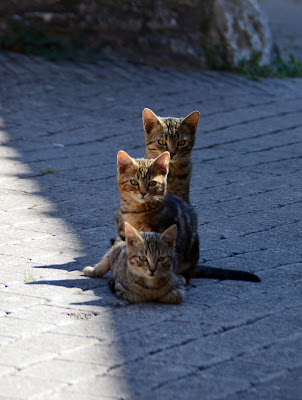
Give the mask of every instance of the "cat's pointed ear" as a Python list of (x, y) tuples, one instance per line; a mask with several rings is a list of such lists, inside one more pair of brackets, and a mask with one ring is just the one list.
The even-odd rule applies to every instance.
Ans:
[(198, 125), (200, 114), (198, 110), (192, 112), (183, 119), (182, 124), (183, 124), (187, 125), (192, 133), (195, 134)]
[(129, 224), (130, 223), (125, 222), (125, 236), (127, 244), (127, 245), (132, 246), (136, 246), (143, 241), (143, 239), (136, 229)]
[(157, 127), (157, 128), (161, 127), (161, 123), (159, 119), (154, 112), (150, 109), (149, 108), (145, 108), (143, 111), (142, 116), (144, 127), (144, 129), (147, 134), (151, 133), (152, 130)]
[(175, 245), (177, 233), (177, 227), (175, 224), (171, 226), (161, 234), (160, 240), (164, 241), (169, 247), (174, 247)]
[(120, 150), (117, 155), (117, 168), (120, 173), (122, 173), (124, 172), (130, 167), (134, 164), (133, 161), (133, 159), (124, 151)]
[(161, 173), (162, 175), (166, 175), (169, 171), (170, 152), (166, 151), (164, 152), (154, 160), (153, 164), (155, 169)]

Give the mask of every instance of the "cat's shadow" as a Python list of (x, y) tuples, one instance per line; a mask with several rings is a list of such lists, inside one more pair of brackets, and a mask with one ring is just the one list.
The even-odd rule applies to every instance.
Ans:
[[(111, 277), (111, 273), (110, 272), (105, 276), (101, 278), (93, 278), (85, 277), (81, 271), (79, 274), (73, 274), (65, 279), (44, 279), (27, 282), (26, 285), (34, 285), (57, 286), (67, 288), (73, 288), (80, 289), (80, 292), (75, 296), (76, 300), (79, 300), (79, 296), (83, 296), (83, 301), (73, 301), (69, 302), (69, 305), (74, 306), (74, 305), (83, 306), (97, 306), (101, 307), (112, 306), (116, 307), (118, 303), (120, 305), (118, 306), (130, 304), (128, 302), (121, 299), (111, 292), (109, 285), (109, 281)], [(70, 272), (79, 271), (79, 260), (61, 265), (45, 266), (39, 266), (34, 268), (47, 268), (64, 269)], [(91, 296), (96, 296), (96, 300), (91, 300)], [(89, 294), (89, 300), (84, 299)], [(70, 300), (72, 300), (71, 296)]]
[(65, 270), (68, 272), (79, 271), (79, 270), (82, 266), (86, 264), (86, 261), (81, 259), (82, 258), (77, 258), (76, 260), (68, 262), (64, 264), (41, 265), (33, 266), (34, 269), (52, 269)]

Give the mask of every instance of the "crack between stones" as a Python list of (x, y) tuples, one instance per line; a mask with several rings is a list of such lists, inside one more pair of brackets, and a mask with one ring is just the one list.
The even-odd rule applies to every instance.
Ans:
[(301, 112), (302, 110), (302, 109), (297, 110), (288, 112), (284, 112), (277, 114), (268, 115), (261, 117), (239, 122), (233, 124), (222, 126), (223, 127), (207, 130), (206, 130), (202, 133), (210, 133), (228, 129), (237, 126), (242, 125), (246, 125), (254, 122), (261, 121), (274, 118), (283, 117), (287, 115), (296, 114)]
[[(299, 125), (295, 125), (285, 128), (279, 129), (269, 132), (255, 135), (244, 138), (240, 138), (227, 141), (219, 143), (215, 143), (211, 145), (199, 147), (194, 149), (195, 151), (198, 150), (202, 150), (211, 149), (216, 147), (225, 145), (230, 144), (247, 141), (249, 140), (261, 138), (267, 136), (276, 134), (293, 130), (297, 129), (302, 127), (302, 124), (297, 124)], [(225, 128), (221, 129), (217, 129), (208, 131), (204, 131), (204, 133), (210, 133), (215, 132), (220, 130), (224, 130), (229, 128), (240, 124), (235, 124), (235, 125), (226, 126)], [(253, 121), (248, 121), (241, 124), (245, 124), (251, 122), (258, 121), (256, 120), (251, 120)]]
[(248, 104), (242, 107), (233, 107), (222, 109), (218, 112), (216, 111), (205, 114), (201, 113), (201, 118), (209, 117), (226, 114), (232, 112), (242, 110), (247, 110), (251, 108), (256, 108), (260, 106), (273, 105), (277, 103), (274, 101), (269, 101), (267, 102), (255, 104)]
[(250, 232), (240, 235), (237, 236), (239, 237), (246, 237), (254, 234), (266, 232), (273, 230), (280, 227), (285, 226), (292, 225), (300, 222), (300, 220), (294, 220), (293, 222), (281, 224), (277, 224), (270, 227), (266, 228), (256, 231)]
[[(218, 222), (225, 219), (232, 219), (238, 217), (258, 214), (265, 213), (268, 211), (265, 209), (260, 209), (258, 210), (254, 210), (243, 213), (238, 213), (230, 215), (226, 215), (223, 217), (211, 220), (212, 221), (205, 221), (198, 224), (198, 226), (204, 226), (208, 225), (212, 223)], [(269, 211), (274, 210), (280, 208), (282, 208), (293, 205), (300, 204), (302, 203), (302, 200), (282, 205), (284, 204), (278, 204), (274, 206), (270, 206)]]
[(163, 348), (158, 349), (150, 352), (146, 355), (140, 356), (132, 360), (127, 361), (113, 366), (108, 369), (109, 372), (127, 364), (143, 360), (148, 356), (160, 353), (167, 350), (171, 350), (171, 349), (186, 345), (187, 344), (195, 341), (198, 339), (191, 338), (176, 344)]
[(285, 145), (272, 146), (268, 148), (256, 150), (251, 151), (243, 153), (241, 154), (245, 155), (258, 153), (271, 151), (272, 150), (283, 148), (294, 145), (297, 145), (302, 143), (301, 141), (297, 141), (293, 142), (289, 142)]
[[(260, 346), (255, 346), (252, 350), (239, 352), (235, 356), (229, 357), (224, 358), (224, 359), (205, 366), (199, 366), (201, 367), (196, 366), (196, 371), (186, 374), (181, 377), (178, 377), (172, 380), (167, 381), (160, 384), (152, 388), (152, 391), (155, 391), (169, 384), (198, 374), (198, 372), (207, 370), (224, 363), (230, 361), (234, 361), (239, 358), (239, 359), (244, 356), (256, 350), (259, 351), (264, 350), (276, 344), (288, 339), (289, 338), (284, 339), (284, 338), (275, 341), (272, 343)], [(274, 314), (271, 314), (264, 317), (259, 317), (257, 320), (265, 318), (270, 316)], [(301, 336), (300, 332), (299, 334), (295, 333), (293, 337), (297, 336)], [(250, 385), (252, 386), (258, 384), (255, 382)], [(274, 378), (273, 377), (269, 377), (268, 381)], [(220, 396), (216, 399), (222, 398), (221, 399), (225, 397)], [(242, 392), (248, 391), (247, 389)]]

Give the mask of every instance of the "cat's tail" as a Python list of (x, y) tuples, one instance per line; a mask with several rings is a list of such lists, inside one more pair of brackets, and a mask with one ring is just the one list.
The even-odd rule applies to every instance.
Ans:
[(202, 266), (199, 265), (194, 271), (191, 278), (203, 278), (223, 280), (236, 280), (256, 282), (261, 282), (261, 279), (257, 275), (250, 272), (245, 271), (241, 270), (234, 270)]

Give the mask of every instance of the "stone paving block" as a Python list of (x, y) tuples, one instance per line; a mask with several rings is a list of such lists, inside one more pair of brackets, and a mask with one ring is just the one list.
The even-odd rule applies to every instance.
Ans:
[[(56, 333), (72, 334), (86, 336), (97, 337), (109, 343), (113, 340), (119, 340), (119, 335), (123, 335), (131, 332), (135, 332), (139, 329), (148, 329), (148, 327), (153, 330), (154, 320), (158, 324), (164, 324), (167, 319), (178, 318), (178, 314), (182, 313), (183, 305), (180, 309), (177, 307), (160, 307), (160, 305), (147, 304), (131, 305), (123, 301), (117, 301), (109, 313), (105, 306), (101, 306), (102, 298), (104, 290), (96, 289), (95, 296), (100, 296), (98, 311), (94, 317), (90, 321), (80, 318), (72, 324), (65, 325), (56, 329)], [(78, 312), (79, 316), (89, 314), (82, 311), (82, 313)], [(70, 315), (73, 312), (77, 315), (75, 310), (71, 308)], [(158, 310), (162, 311), (158, 316)]]
[[(49, 392), (49, 396), (52, 400), (56, 400), (64, 398), (64, 400), (99, 400), (101, 395), (97, 394), (96, 396), (91, 395), (91, 393), (88, 397), (87, 394), (83, 393), (77, 393), (72, 390), (73, 389), (68, 386), (67, 387), (63, 387), (61, 390), (57, 391), (56, 390)], [(118, 400), (118, 398), (117, 397), (107, 396), (102, 395), (102, 399), (107, 400), (105, 399), (112, 400)], [(45, 399), (45, 395), (40, 395), (42, 396), (34, 396), (36, 397), (29, 399), (32, 400), (43, 400)]]
[[(47, 393), (48, 397), (54, 400), (62, 399), (67, 400), (98, 400), (100, 399), (100, 395), (98, 395), (94, 396), (90, 394), (88, 397), (86, 393), (78, 393), (74, 392), (72, 388), (69, 387), (71, 386), (64, 386), (56, 390), (57, 389), (51, 390)], [(36, 395), (30, 398), (29, 400), (44, 400), (45, 398), (45, 394), (41, 394), (43, 395)], [(102, 395), (101, 399), (108, 400), (118, 400), (118, 398), (116, 397), (110, 396), (106, 396)]]
[[(160, 353), (165, 349), (181, 346), (185, 343), (193, 341), (198, 337), (202, 335), (202, 327), (192, 323), (190, 324), (172, 320), (170, 321), (163, 321), (158, 324), (156, 322), (152, 325), (148, 325), (132, 332), (126, 332), (121, 335), (118, 340), (113, 340), (112, 343), (118, 347), (126, 359), (131, 354), (131, 358), (135, 353), (138, 358), (150, 353)], [(159, 325), (162, 329), (158, 329)]]
[[(39, 335), (9, 344), (2, 349), (1, 354), (2, 364), (10, 366), (14, 366), (19, 369), (47, 360), (53, 359), (60, 354), (63, 354), (75, 348), (84, 348), (99, 341), (89, 338), (82, 338), (80, 337), (43, 332)], [(39, 352), (35, 351), (39, 347)]]
[[(251, 123), (227, 127), (222, 126), (218, 132), (214, 131), (206, 132), (204, 137), (196, 136), (196, 151), (202, 151), (204, 147), (213, 149), (213, 156), (215, 156), (215, 147), (225, 148), (225, 150), (233, 150), (235, 155), (240, 150), (245, 152), (249, 151), (249, 144), (251, 139), (262, 137), (264, 137), (272, 146), (273, 142), (276, 146), (275, 134), (279, 136), (282, 131), (284, 135), (288, 132), (289, 143), (290, 141), (290, 131), (301, 128), (301, 113), (297, 113), (287, 118), (281, 117), (275, 119), (274, 124), (273, 125), (271, 119), (249, 122)], [(233, 161), (232, 157), (222, 158), (225, 169), (230, 170), (229, 163)], [(234, 166), (235, 168), (238, 164), (238, 158)], [(243, 163), (245, 159), (241, 158), (240, 161)], [(237, 151), (237, 143), (240, 145)], [(270, 157), (270, 153), (266, 156)]]
[(285, 372), (285, 369), (277, 363), (269, 365), (264, 365), (255, 359), (254, 362), (246, 361), (246, 357), (240, 357), (237, 359), (224, 362), (220, 363), (202, 371), (201, 373), (202, 377), (207, 378), (210, 380), (217, 379), (217, 377), (222, 376), (229, 379), (245, 379), (251, 382), (252, 385), (255, 385), (260, 382), (264, 380), (269, 380), (274, 378), (280, 375)]
[[(278, 286), (281, 287), (290, 286), (290, 281), (295, 282), (297, 287), (301, 282), (301, 263), (292, 263), (294, 264), (288, 263), (284, 263), (284, 265), (273, 267), (269, 270), (262, 270), (261, 275), (266, 282), (274, 289)], [(275, 282), (278, 280), (279, 284)]]
[(18, 340), (26, 338), (31, 337), (40, 333), (51, 330), (55, 326), (53, 325), (40, 322), (27, 321), (23, 319), (17, 318), (13, 318), (9, 315), (6, 317), (1, 319), (0, 332), (0, 336), (6, 336), (11, 337), (15, 340)]
[[(236, 144), (236, 151), (247, 152), (266, 152), (270, 151), (275, 148), (280, 149), (284, 148), (284, 152), (289, 151), (288, 146), (294, 146), (290, 149), (294, 151), (293, 155), (294, 154), (298, 154), (299, 145), (301, 142), (301, 138), (299, 134), (302, 128), (291, 128), (291, 127), (280, 132), (268, 134), (263, 136), (259, 135), (261, 137), (250, 138), (245, 141), (238, 141)], [(223, 144), (217, 146), (218, 150), (221, 147), (227, 151), (234, 149), (234, 144), (230, 143), (231, 144)]]
[(55, 381), (51, 381), (48, 379), (43, 379), (32, 377), (23, 377), (17, 373), (11, 375), (5, 376), (0, 377), (0, 381), (1, 395), (3, 399), (8, 400), (26, 400), (30, 398), (33, 398), (37, 395), (45, 395), (58, 383)]
[(41, 362), (36, 365), (27, 367), (19, 372), (19, 376), (23, 378), (27, 377), (38, 378), (45, 380), (49, 380), (54, 382), (71, 384), (80, 382), (84, 376), (93, 376), (106, 374), (108, 368), (106, 366), (102, 366), (98, 364), (90, 363), (80, 363), (69, 361), (53, 359)]
[(301, 367), (291, 371), (287, 371), (272, 379), (264, 382), (256, 387), (249, 388), (247, 391), (241, 391), (231, 396), (224, 397), (225, 400), (232, 400), (230, 399), (238, 400), (243, 398), (249, 400), (255, 400), (260, 398), (264, 398), (270, 400), (288, 400), (299, 399), (300, 393), (296, 393), (296, 388), (301, 388), (302, 383), (301, 380)]
[(266, 282), (265, 279), (260, 283), (255, 283), (253, 288), (250, 288), (251, 283), (245, 282), (227, 280), (220, 282), (214, 283), (212, 287), (212, 291), (200, 290), (191, 289), (194, 293), (190, 299), (191, 303), (200, 303), (210, 305), (220, 305), (220, 303), (231, 302), (235, 304), (237, 299), (239, 305), (244, 302), (256, 305), (255, 311), (260, 310), (262, 305), (265, 314), (267, 311), (269, 315), (271, 311), (279, 312), (288, 308), (301, 307), (301, 288), (298, 283), (295, 287), (285, 284), (281, 284), (272, 286), (270, 282)]
[(229, 394), (232, 395), (238, 391), (243, 390), (249, 387), (248, 380), (235, 378), (236, 377), (226, 378), (223, 376), (216, 377), (212, 379), (205, 375), (201, 372), (197, 373), (159, 387), (155, 389), (151, 392), (147, 393), (146, 399), (150, 400), (155, 397), (159, 399), (167, 398), (172, 390), (176, 399), (182, 399), (185, 397), (193, 400), (204, 399), (213, 399), (211, 398), (219, 399)]
[(163, 351), (159, 352), (155, 352), (149, 355), (149, 358), (151, 361), (162, 362), (169, 360), (170, 363), (174, 363), (177, 365), (186, 365), (200, 369), (207, 368), (218, 363), (231, 359), (232, 355), (232, 351), (226, 347), (224, 349), (220, 348), (218, 352), (212, 346), (208, 346), (205, 338), (199, 338), (197, 339), (172, 348), (163, 349)]
[[(64, 352), (64, 354), (59, 354), (56, 359), (86, 364), (94, 364), (102, 366), (106, 366), (108, 368), (112, 368), (120, 365), (131, 360), (135, 360), (137, 353), (133, 355), (130, 354), (127, 359), (124, 358), (118, 346), (117, 345), (102, 343), (98, 342), (91, 345), (80, 348), (74, 348)], [(111, 333), (114, 335), (114, 332)]]
[(3, 365), (0, 364), (0, 376), (2, 376), (12, 374), (15, 372), (15, 368), (11, 366)]
[(292, 370), (296, 368), (300, 368), (302, 363), (301, 353), (302, 339), (301, 334), (296, 334), (270, 346), (257, 353), (257, 355), (253, 354), (248, 354), (243, 357), (244, 362), (250, 363), (256, 363), (262, 366), (274, 367), (278, 366), (278, 367), (283, 369)]
[(51, 323), (51, 326), (49, 330), (56, 331), (56, 333), (66, 333), (59, 330), (59, 327), (68, 327), (69, 325), (73, 325), (70, 329), (78, 335), (82, 332), (76, 329), (75, 323), (82, 321), (87, 322), (90, 318), (94, 319), (95, 316), (104, 314), (105, 311), (98, 310), (98, 313), (79, 311), (81, 310), (75, 310), (67, 306), (63, 307), (57, 307), (50, 305), (48, 301), (46, 304), (36, 306), (29, 309), (25, 309), (13, 311), (9, 314), (9, 317), (26, 321), (29, 323), (38, 322), (50, 325)]
[[(10, 336), (0, 336), (0, 344), (1, 346), (5, 346), (13, 342), (15, 340)], [(7, 365), (6, 367), (8, 367)], [(3, 361), (4, 363), (4, 360)]]
[[(194, 311), (194, 315), (185, 312), (180, 316), (173, 318), (178, 321), (193, 323), (200, 326), (202, 334), (200, 337), (215, 333), (221, 332), (230, 328), (243, 326), (250, 323), (251, 321), (263, 318), (269, 315), (273, 312), (271, 309), (265, 309), (255, 301), (248, 302), (245, 300), (228, 298), (228, 300), (216, 302), (207, 301), (207, 310), (201, 309), (198, 299), (194, 299), (194, 293), (188, 300), (187, 309), (192, 308), (193, 304)], [(216, 297), (218, 297), (220, 293), (216, 293)]]
[(14, 294), (9, 294), (2, 291), (0, 294), (1, 302), (1, 304), (0, 309), (6, 312), (7, 313), (18, 310), (23, 308), (32, 307), (36, 305), (43, 304), (47, 301), (46, 300), (42, 298), (31, 296), (23, 296), (16, 293)]
[(128, 364), (109, 370), (108, 377), (122, 378), (126, 378), (130, 381), (134, 378), (143, 381), (145, 386), (151, 386), (151, 388), (156, 388), (165, 384), (175, 381), (192, 374), (198, 371), (193, 367), (189, 367), (184, 365), (180, 365), (170, 364), (169, 362), (151, 361), (150, 359), (146, 358), (147, 359), (126, 363)]
[[(76, 385), (72, 386), (66, 391), (75, 393), (79, 395), (85, 395), (87, 399), (96, 397), (100, 399), (115, 398), (122, 398), (126, 400), (142, 398), (150, 386), (145, 384), (143, 388), (140, 384), (140, 380), (134, 378), (130, 381), (125, 377), (112, 377), (107, 375), (105, 376), (97, 376), (97, 378), (92, 377), (85, 380)], [(63, 394), (66, 392), (64, 390)]]
[(202, 120), (203, 129), (207, 131), (210, 130), (218, 130), (227, 126), (231, 126), (235, 125), (244, 124), (254, 121), (263, 120), (270, 118), (275, 118), (279, 114), (285, 115), (288, 113), (292, 114), (296, 111), (301, 111), (301, 103), (296, 100), (285, 103), (280, 103), (271, 105), (271, 104), (252, 107), (247, 107), (244, 109), (242, 109), (240, 113), (225, 112), (221, 114), (219, 112), (214, 116), (207, 117), (203, 117)]

